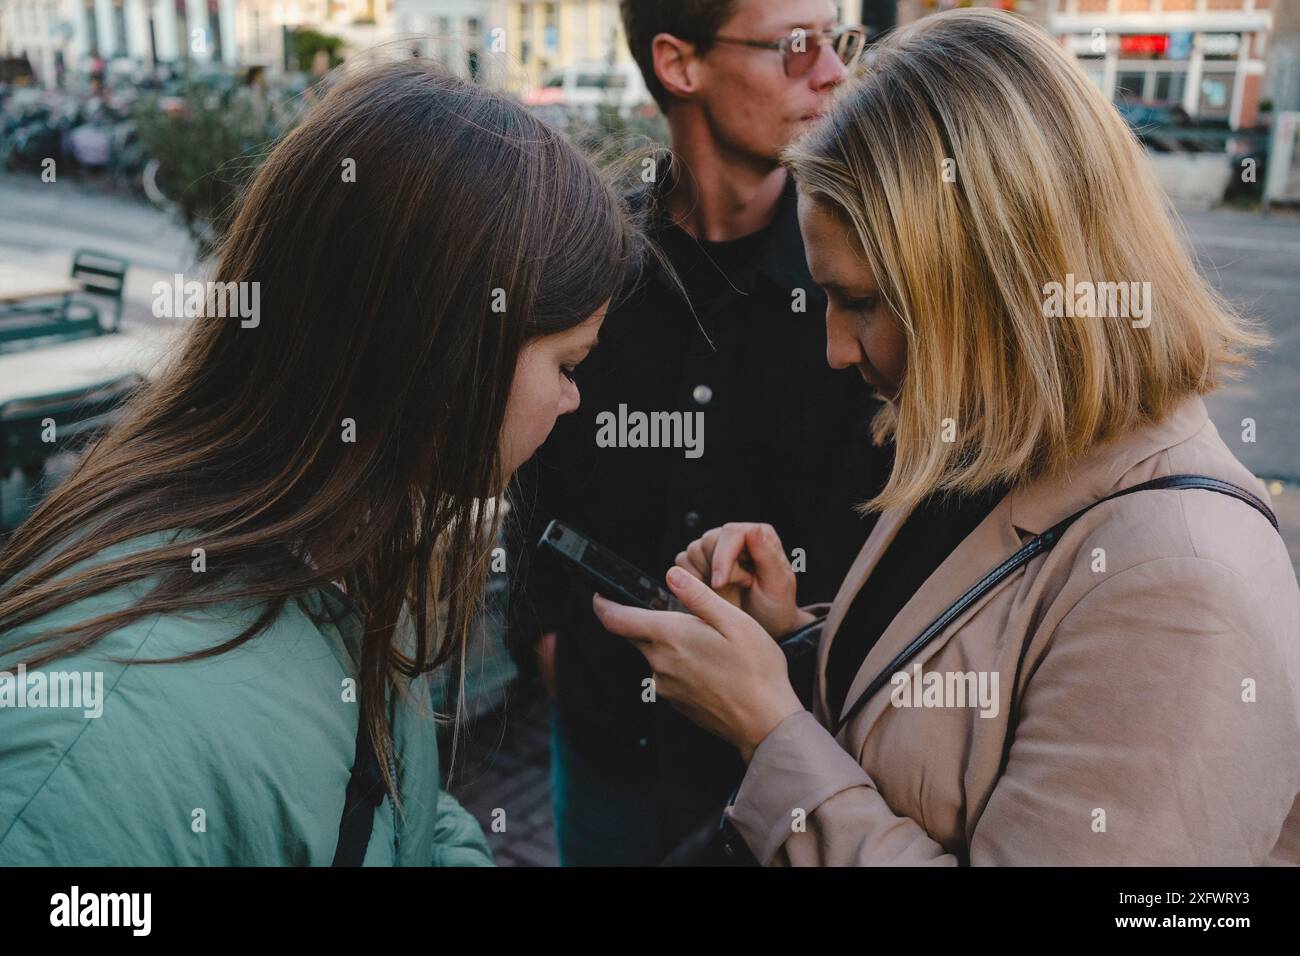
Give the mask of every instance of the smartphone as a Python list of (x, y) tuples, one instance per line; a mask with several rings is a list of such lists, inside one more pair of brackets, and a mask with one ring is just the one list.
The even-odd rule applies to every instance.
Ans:
[(538, 545), (539, 549), (557, 555), (566, 566), (579, 572), (603, 596), (617, 602), (653, 610), (686, 611), (684, 605), (669, 592), (666, 587), (616, 554), (563, 523), (553, 520), (548, 524)]

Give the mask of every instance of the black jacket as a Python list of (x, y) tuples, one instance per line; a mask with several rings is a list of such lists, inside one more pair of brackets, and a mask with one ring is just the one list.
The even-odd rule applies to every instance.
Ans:
[[(807, 271), (792, 185), (786, 190), (760, 256), (729, 278), (738, 289), (701, 318), (712, 348), (675, 286), (662, 270), (651, 270), (604, 321), (598, 347), (577, 372), (582, 407), (559, 421), (546, 444), (518, 476), (512, 554), (532, 560), (514, 572), (511, 640), (523, 665), (538, 634), (557, 630), (557, 705), (561, 726), (571, 744), (611, 775), (655, 784), (663, 810), (660, 837), (667, 849), (687, 823), (724, 798), (742, 767), (734, 749), (691, 724), (666, 702), (644, 703), (642, 682), (651, 671), (630, 642), (602, 631), (591, 609), (591, 590), (534, 550), (542, 530), (552, 517), (571, 524), (649, 573), (660, 577), (693, 538), (728, 521), (769, 521), (790, 553), (800, 548), (806, 569), (798, 574), (800, 603), (830, 601), (872, 526), (851, 509), (881, 487), (888, 467), (885, 453), (869, 444), (868, 423), (877, 406), (856, 369), (832, 371), (826, 363), (825, 300)], [(598, 448), (597, 414), (618, 411), (621, 403), (631, 411), (704, 412), (703, 455), (689, 459), (682, 448)], [(656, 213), (648, 231), (658, 239), (672, 226)], [(807, 295), (805, 312), (792, 308), (800, 288)]]

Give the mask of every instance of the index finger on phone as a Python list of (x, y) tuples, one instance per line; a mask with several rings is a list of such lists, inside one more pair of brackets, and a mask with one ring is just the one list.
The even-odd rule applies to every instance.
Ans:
[(611, 633), (631, 639), (655, 641), (661, 640), (681, 626), (684, 621), (692, 616), (680, 612), (651, 610), (617, 603), (597, 594), (593, 594), (593, 609), (602, 626)]
[(745, 547), (745, 526), (723, 526), (713, 553), (711, 586), (715, 588), (725, 585), (732, 577), (735, 565)]

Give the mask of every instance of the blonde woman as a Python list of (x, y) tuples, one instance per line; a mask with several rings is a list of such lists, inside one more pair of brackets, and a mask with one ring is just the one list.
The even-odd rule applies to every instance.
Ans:
[[(789, 150), (812, 275), (828, 292), (828, 361), (854, 367), (890, 401), (875, 427), (897, 450), (890, 482), (867, 506), (883, 512), (826, 618), (811, 713), (795, 697), (776, 638), (812, 619), (794, 604), (794, 576), (783, 544), (762, 524), (715, 528), (681, 554), (667, 581), (695, 616), (595, 603), (606, 628), (633, 639), (653, 666), (658, 693), (737, 747), (749, 766), (727, 818), (761, 864), (1252, 864), (1300, 862), (1300, 591), (1261, 486), (1234, 457), (1207, 417), (1202, 398), (1262, 340), (1201, 282), (1176, 235), (1140, 149), (1114, 110), (1049, 37), (1005, 13), (965, 9), (926, 18), (884, 41), (820, 126)], [(701, 582), (740, 596), (737, 607)]]

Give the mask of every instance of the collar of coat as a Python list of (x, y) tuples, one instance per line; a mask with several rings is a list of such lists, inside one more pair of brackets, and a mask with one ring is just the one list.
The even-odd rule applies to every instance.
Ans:
[[(779, 199), (767, 241), (752, 274), (766, 278), (786, 293), (802, 288), (811, 296), (820, 294), (807, 267), (802, 236), (798, 225), (796, 185), (789, 176)], [(661, 200), (671, 184), (672, 172), (666, 155), (657, 163), (654, 183), (625, 195), (625, 201), (634, 211), (646, 215), (646, 231), (655, 239), (672, 226)], [(664, 272), (651, 261), (651, 279), (662, 284), (677, 294), (677, 290)], [(749, 270), (740, 277), (745, 286), (751, 285)]]
[[(1023, 532), (1038, 535), (1063, 518), (1121, 488), (1146, 479), (1120, 481), (1138, 464), (1189, 439), (1205, 427), (1209, 417), (1203, 401), (1199, 396), (1188, 396), (1159, 422), (1139, 427), (1097, 447), (1061, 477), (1038, 479), (1013, 491), (1009, 501), (1011, 523)], [(1249, 479), (1243, 467), (1242, 474), (1217, 476), (1241, 485)]]

